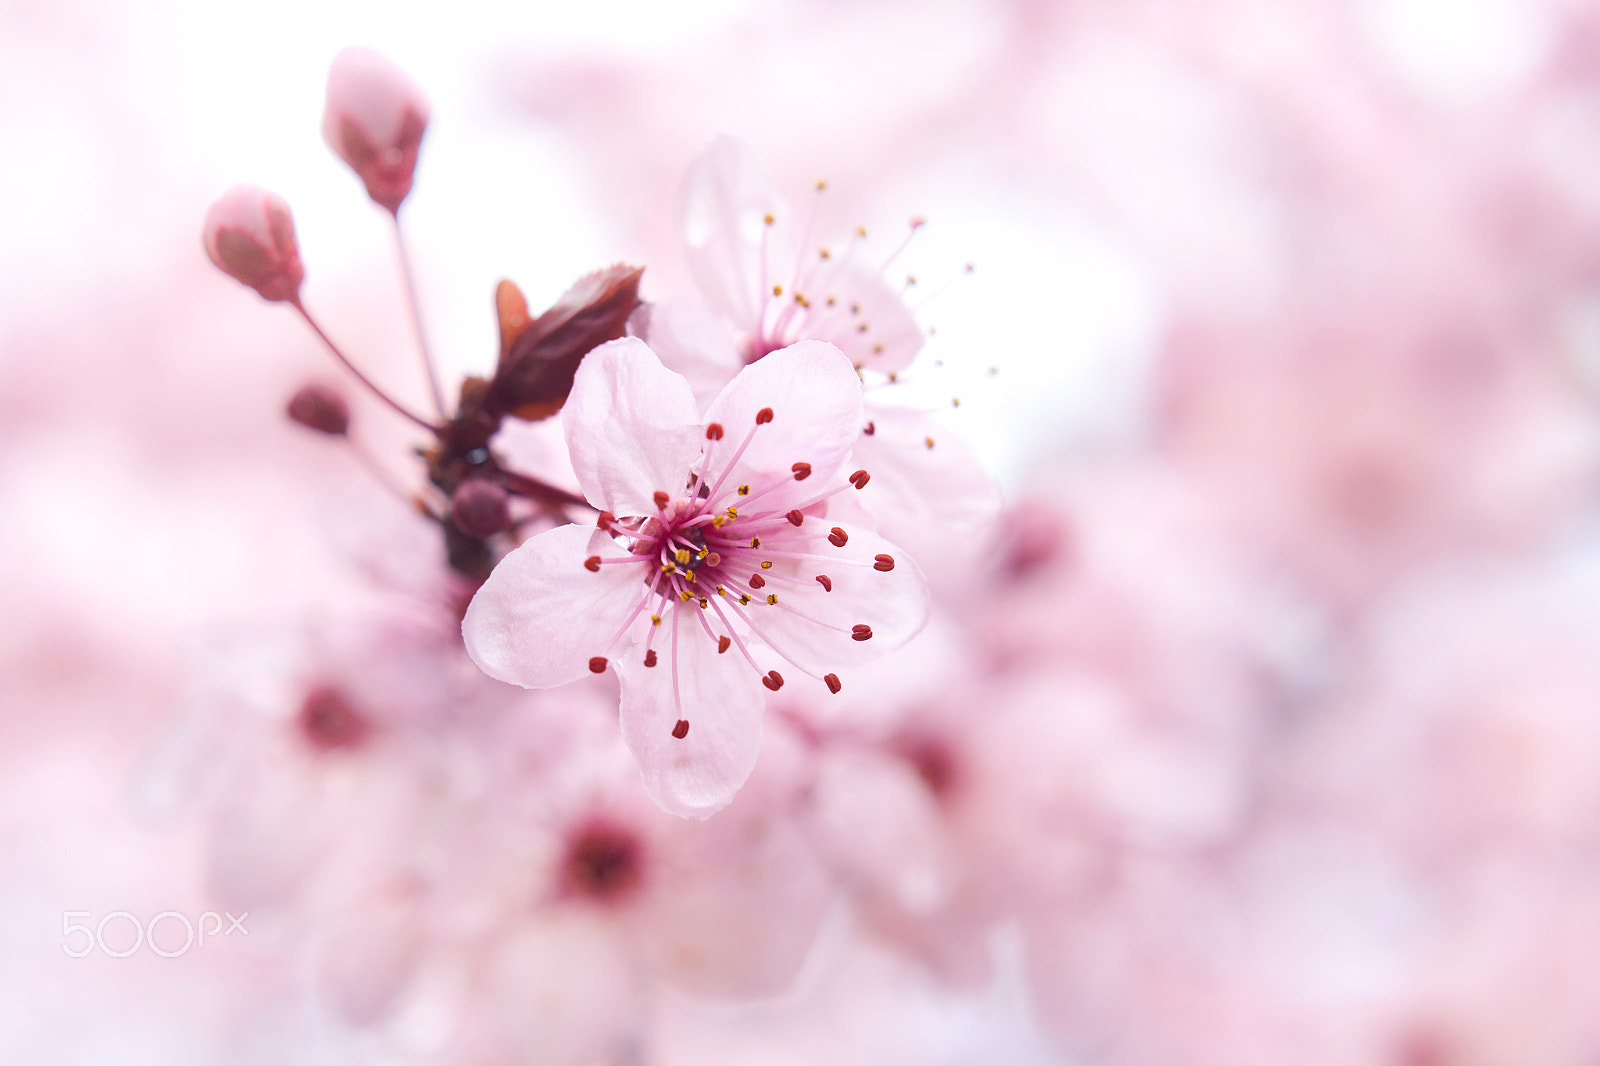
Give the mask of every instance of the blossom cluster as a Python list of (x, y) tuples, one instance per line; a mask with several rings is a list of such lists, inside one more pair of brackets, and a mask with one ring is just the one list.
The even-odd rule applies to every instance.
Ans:
[[(1356, 61), (1307, 90), (1299, 72), (1238, 56), (1223, 20), (1159, 34), (1131, 14), (1063, 28), (1042, 5), (1024, 6), (1016, 33), (1070, 35), (1086, 63), (1127, 61), (1110, 39), (1142, 34), (1266, 114), (1287, 236), (1238, 226), (1234, 277), (1163, 257), (1163, 166), (1138, 183), (1099, 185), (1070, 142), (1098, 116), (1059, 69), (1042, 75), (1038, 166), (1083, 188), (1152, 250), (1168, 299), (1137, 434), (1058, 455), (1008, 502), (949, 422), (906, 402), (901, 385), (928, 368), (928, 332), (886, 270), (864, 266), (862, 232), (818, 238), (739, 139), (702, 146), (683, 175), (672, 229), (695, 291), (656, 295), (649, 267), (602, 265), (538, 315), (510, 281), (492, 295), (501, 341), (491, 372), (445, 389), (416, 316), (432, 411), (415, 410), (381, 387), (311, 313), (289, 205), (252, 186), (226, 192), (204, 221), (203, 248), (218, 269), (302, 318), (355, 382), (409, 428), (420, 460), (389, 523), (423, 537), (375, 536), (354, 551), (395, 586), (380, 607), (223, 631), (205, 649), (164, 776), (195, 797), (208, 890), (278, 932), (257, 966), (309, 992), (334, 1047), (381, 1062), (550, 1063), (909, 1061), (1447, 1066), (1588, 1063), (1600, 1050), (1591, 1014), (1595, 705), (1592, 485), (1600, 449), (1578, 359), (1600, 214), (1543, 150), (1517, 118), (1449, 136), (1386, 107), (1374, 73)], [(324, 136), (396, 227), (410, 303), (417, 304), (401, 221), (432, 111), (416, 85), (377, 54), (351, 49), (331, 71)], [(962, 1004), (1013, 994), (1019, 1043), (876, 1057), (869, 1029), (911, 986)], [(288, 399), (288, 418), (369, 462), (344, 391), (311, 383)], [(1597, 90), (1582, 52), (1551, 58), (1524, 106), (1554, 123)], [(1072, 301), (1034, 309), (1041, 348)]]

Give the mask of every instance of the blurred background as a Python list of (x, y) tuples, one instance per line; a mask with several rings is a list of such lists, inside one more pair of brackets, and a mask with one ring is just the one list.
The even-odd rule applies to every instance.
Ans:
[[(61, 3), (0, 0), (0, 1057), (26, 1063), (638, 1063), (1591, 1064), (1600, 1060), (1600, 534), (1595, 507), (1600, 337), (1600, 6), (1581, 0), (975, 0), (667, 4)], [(342, 380), (301, 324), (212, 269), (199, 246), (205, 205), (239, 180), (272, 188), (293, 206), (312, 309), (358, 360), (407, 402), (424, 403), (388, 222), (319, 136), (328, 62), (353, 42), (394, 58), (429, 94), (433, 115), (405, 212), (426, 322), (448, 381), (493, 366), (495, 281), (513, 277), (540, 309), (589, 269), (643, 263), (646, 300), (692, 294), (672, 215), (684, 168), (719, 133), (744, 136), (797, 204), (823, 179), (819, 233), (868, 228), (867, 247), (887, 257), (914, 216), (928, 220), (893, 268), (930, 337), (903, 389), (969, 445), (1005, 500), (998, 518), (918, 553), (940, 599), (930, 632), (881, 667), (846, 710), (769, 709), (768, 757), (720, 833), (689, 838), (638, 813), (603, 687), (550, 701), (479, 683), (439, 609), (436, 546), (363, 464), (418, 484), (408, 429), (351, 389), (357, 451), (308, 435), (282, 415), (295, 387)], [(386, 711), (382, 757), (332, 771), (283, 739), (306, 694), (332, 675)], [(584, 909), (558, 870), (596, 803), (652, 841), (647, 871), (677, 874)], [(751, 882), (734, 928), (794, 931), (758, 965), (740, 954), (708, 985), (660, 937), (707, 920), (703, 886)], [(166, 959), (114, 922), (84, 958), (69, 924), (249, 910), (251, 928)]]

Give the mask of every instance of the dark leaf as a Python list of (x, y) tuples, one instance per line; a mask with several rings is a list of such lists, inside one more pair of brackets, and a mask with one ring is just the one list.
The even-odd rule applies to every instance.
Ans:
[(487, 398), (490, 412), (508, 413), (530, 421), (549, 417), (563, 406), (582, 358), (596, 346), (622, 336), (629, 316), (639, 304), (638, 287), (642, 269), (619, 264), (581, 278), (551, 309), (529, 322), (525, 302), (513, 284), (503, 281), (496, 295), (502, 338), (502, 354)]

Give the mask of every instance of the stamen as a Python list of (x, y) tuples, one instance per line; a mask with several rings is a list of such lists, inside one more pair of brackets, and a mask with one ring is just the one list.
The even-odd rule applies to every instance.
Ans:
[(837, 547), (844, 547), (848, 541), (848, 533), (841, 527), (835, 526), (831, 530), (828, 536), (828, 541)]
[(771, 561), (762, 561), (760, 565), (762, 569), (771, 569), (772, 565), (773, 565)]
[(764, 578), (758, 574), (752, 574), (749, 580), (750, 587), (758, 589), (764, 587), (766, 583)]
[(775, 670), (771, 670), (762, 680), (765, 687), (775, 692), (781, 689), (784, 683), (782, 676)]
[(799, 481), (804, 480), (809, 477), (812, 471), (811, 463), (806, 462), (797, 462), (792, 465), (791, 469), (794, 475), (794, 480)]
[(648, 668), (652, 668), (656, 666), (658, 661), (657, 652), (653, 649), (648, 649), (643, 660), (643, 665)]
[(823, 679), (832, 694), (838, 694), (842, 688), (842, 683), (836, 674), (832, 673), (827, 673)]
[(600, 568), (601, 560), (600, 556), (596, 555), (588, 557), (585, 561), (584, 565), (587, 570), (593, 573), (598, 573)]
[(849, 481), (857, 490), (863, 489), (870, 480), (870, 475), (866, 470), (860, 469), (851, 474)]
[(772, 407), (764, 407), (757, 412), (755, 419), (756, 424), (759, 425), (772, 422), (775, 416)]
[(775, 594), (769, 594), (766, 598), (766, 603), (769, 605), (777, 605), (779, 601), (777, 595)]
[(790, 510), (785, 516), (788, 521), (796, 527), (800, 527), (805, 516), (798, 510)]
[(868, 436), (871, 436), (875, 434), (875, 422), (869, 421), (863, 429), (863, 433)]
[(852, 627), (852, 638), (857, 641), (864, 641), (870, 639), (873, 634), (870, 626), (863, 624), (857, 624)]
[(705, 436), (707, 440), (716, 441), (723, 439), (724, 433), (723, 427), (718, 423), (713, 422), (707, 425), (705, 432)]
[(588, 665), (591, 672), (597, 674), (604, 673), (608, 664), (607, 658), (603, 656), (595, 656), (590, 659)]
[(881, 572), (889, 572), (893, 570), (895, 566), (895, 562), (892, 556), (885, 554), (878, 554), (875, 556), (874, 569)]
[(732, 642), (730, 637), (726, 635), (722, 635), (718, 637), (718, 654), (726, 653)]
[(689, 730), (689, 722), (684, 719), (679, 719), (672, 730), (671, 735), (676, 739), (685, 739)]
[(826, 592), (831, 592), (833, 587), (831, 579), (826, 575), (816, 575), (815, 580), (823, 587)]

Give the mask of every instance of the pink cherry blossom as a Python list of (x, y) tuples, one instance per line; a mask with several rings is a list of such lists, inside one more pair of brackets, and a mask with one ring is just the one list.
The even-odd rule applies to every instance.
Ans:
[(868, 484), (871, 472), (847, 470), (861, 420), (860, 385), (847, 359), (830, 344), (802, 341), (740, 371), (700, 418), (687, 380), (667, 370), (644, 342), (626, 338), (603, 345), (584, 358), (563, 415), (573, 467), (587, 499), (602, 512), (596, 529), (568, 525), (533, 537), (498, 566), (468, 608), (462, 629), (470, 656), (491, 676), (532, 688), (554, 687), (615, 666), (620, 678), (622, 731), (655, 801), (671, 813), (704, 818), (727, 804), (751, 770), (759, 747), (764, 693), (786, 684), (774, 658), (840, 691), (839, 670), (904, 642), (921, 629), (928, 599), (921, 573), (895, 546), (867, 529), (837, 524), (827, 516), (830, 498)]
[(231, 188), (209, 207), (202, 228), (203, 243), (209, 259), (220, 270), (259, 293), (268, 302), (297, 302), (304, 274), (289, 206), (279, 196), (256, 186), (241, 184)]
[(323, 135), (329, 146), (358, 174), (372, 199), (394, 214), (411, 190), (420, 142), (426, 129), (430, 110), (420, 90), (398, 66), (377, 52), (362, 47), (348, 47), (335, 57), (329, 73)]

